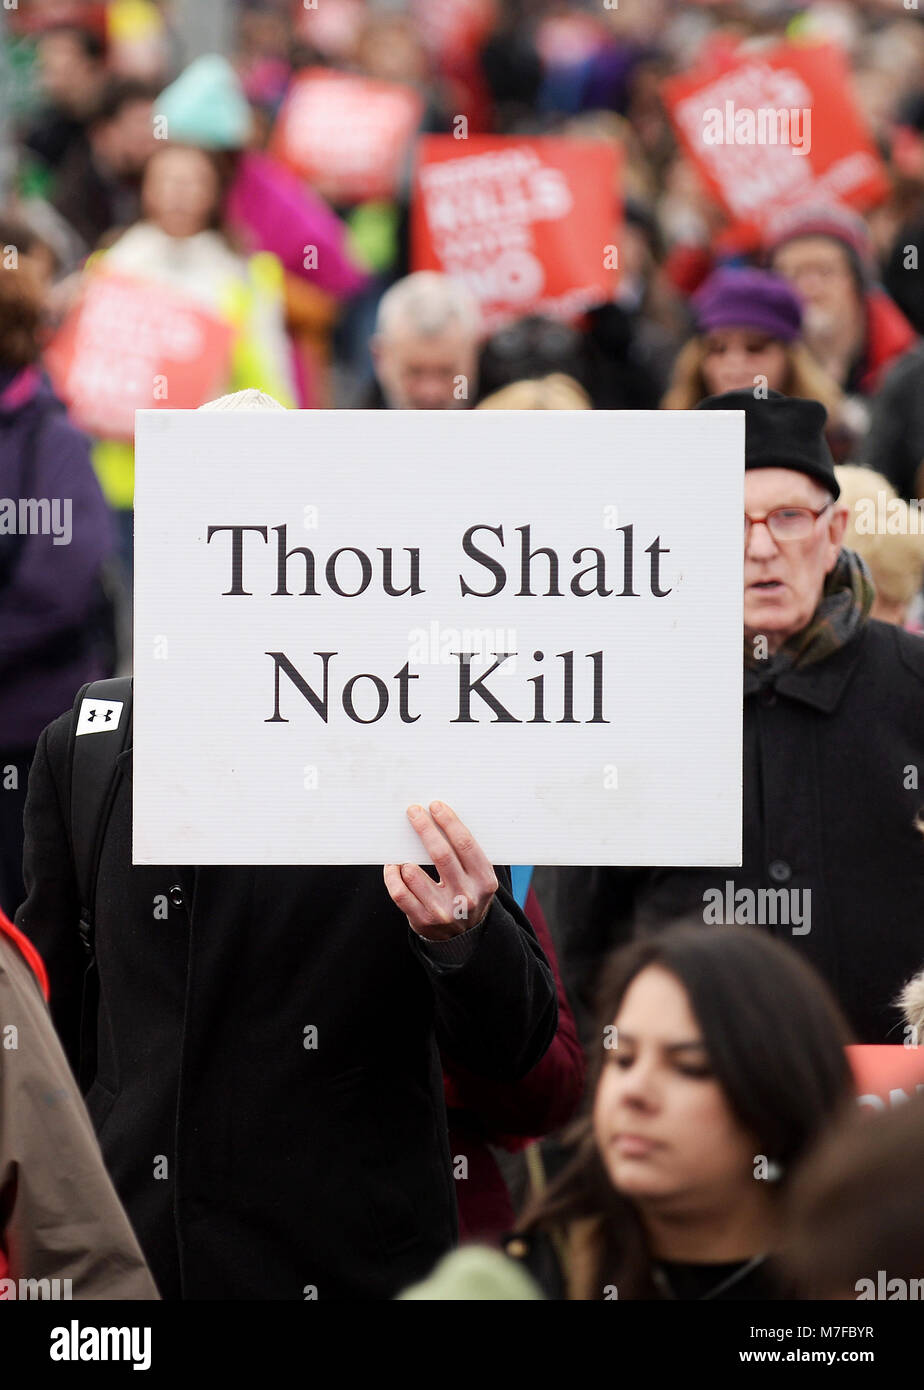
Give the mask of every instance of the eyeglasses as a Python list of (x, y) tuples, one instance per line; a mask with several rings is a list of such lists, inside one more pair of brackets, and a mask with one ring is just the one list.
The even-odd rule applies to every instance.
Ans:
[(759, 523), (766, 524), (774, 539), (782, 543), (798, 541), (807, 538), (811, 533), (818, 518), (834, 504), (832, 499), (818, 510), (802, 507), (779, 507), (761, 517), (744, 514), (744, 537), (746, 542), (753, 524)]

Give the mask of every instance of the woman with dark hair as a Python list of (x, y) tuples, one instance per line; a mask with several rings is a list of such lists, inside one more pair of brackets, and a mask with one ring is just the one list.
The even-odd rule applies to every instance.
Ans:
[[(598, 1044), (591, 1058), (590, 1110), (576, 1128), (574, 1157), (546, 1193), (527, 1209), (505, 1252), (527, 1270), (547, 1298), (567, 1300), (652, 1299), (767, 1299), (785, 1296), (773, 1259), (780, 1240), (780, 1200), (794, 1169), (821, 1133), (849, 1106), (853, 1092), (844, 1046), (850, 1039), (846, 1024), (821, 979), (787, 946), (746, 928), (681, 925), (619, 949), (604, 976), (600, 996)], [(451, 1258), (410, 1297), (452, 1298)], [(470, 1279), (471, 1250), (460, 1254)], [(486, 1261), (497, 1273), (497, 1256), (486, 1251)]]

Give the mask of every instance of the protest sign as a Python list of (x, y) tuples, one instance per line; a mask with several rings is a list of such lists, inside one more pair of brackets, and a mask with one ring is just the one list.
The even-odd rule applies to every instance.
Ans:
[(412, 268), (440, 270), (467, 283), (481, 305), (486, 333), (529, 312), (569, 320), (611, 298), (617, 281), (619, 202), (617, 186), (620, 152), (613, 144), (551, 137), (478, 136), (459, 141), (450, 136), (427, 136), (419, 141), (412, 210)]
[(134, 863), (370, 863), (420, 859), (420, 845), (405, 818), (406, 806), (442, 798), (458, 812), (496, 863), (740, 864), (741, 827), (743, 413), (739, 412), (140, 412), (135, 433)]
[(229, 326), (183, 296), (159, 284), (109, 272), (91, 275), (80, 299), (46, 350), (45, 363), (56, 389), (68, 405), (74, 422), (88, 433), (102, 437), (129, 440), (133, 437), (135, 409), (194, 408), (223, 390), (228, 377), (232, 332)]
[(924, 1094), (924, 1046), (911, 1036), (914, 1031), (910, 1025), (904, 1029), (909, 1041), (903, 1045), (848, 1045), (847, 1052), (860, 1105), (873, 1111), (883, 1111), (891, 1105), (904, 1103), (914, 1095)]
[(706, 71), (670, 79), (664, 83), (665, 100), (678, 133), (709, 187), (739, 227), (756, 236), (768, 227), (776, 214), (798, 203), (840, 202), (864, 209), (886, 197), (889, 187), (882, 161), (850, 92), (850, 73), (843, 53), (835, 44), (783, 44), (764, 50), (740, 52)]
[(332, 202), (346, 204), (372, 199), (387, 199), (396, 196), (409, 156), (409, 151), (423, 113), (423, 100), (412, 88), (321, 68), (310, 69), (297, 77), (290, 88), (274, 128), (270, 152), (294, 168)]

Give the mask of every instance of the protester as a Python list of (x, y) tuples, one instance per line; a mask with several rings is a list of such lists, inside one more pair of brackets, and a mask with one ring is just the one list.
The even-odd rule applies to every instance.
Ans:
[[(222, 169), (214, 157), (196, 148), (168, 143), (157, 148), (146, 165), (142, 187), (143, 219), (132, 226), (93, 262), (87, 274), (117, 273), (171, 289), (231, 328), (233, 336), (227, 385), (232, 390), (249, 381), (290, 403), (293, 397), (290, 351), (284, 328), (281, 266), (268, 252), (245, 258), (235, 250), (222, 225)], [(107, 499), (118, 516), (121, 555), (127, 569), (131, 571), (134, 456), (132, 444), (119, 439), (101, 439), (94, 444), (93, 459)]]
[[(779, 1299), (789, 1292), (776, 1260), (781, 1240), (781, 1205), (805, 1154), (849, 1106), (853, 1088), (845, 1052), (848, 1030), (825, 986), (789, 947), (734, 926), (709, 930), (681, 925), (617, 951), (604, 973), (590, 1054), (593, 1070), (590, 1111), (576, 1130), (574, 1159), (546, 1193), (526, 1210), (505, 1247), (508, 1255), (531, 1274), (546, 1298), (560, 1300), (700, 1300)], [(452, 1270), (462, 1257), (451, 1257), (431, 1280), (410, 1293), (417, 1298), (455, 1298)], [(527, 1296), (493, 1291), (480, 1297)]]
[(139, 217), (141, 177), (146, 163), (155, 147), (153, 124), (153, 92), (140, 80), (111, 80), (103, 92), (97, 110), (88, 125), (87, 142), (74, 145), (58, 171), (52, 203), (82, 240), (85, 253), (93, 251), (106, 233), (127, 227)]
[[(79, 925), (82, 907), (68, 827), (74, 787), (69, 776), (74, 712), (55, 719), (39, 740), (26, 802), (25, 899), (17, 921), (47, 960), (56, 1026), (75, 1069), (82, 1068), (88, 1104), (108, 1166), (164, 1298), (305, 1298), (308, 1285), (323, 1299), (388, 1297), (424, 1273), (456, 1237), (456, 1214), (436, 1045), (458, 1066), (487, 1079), (517, 1081), (541, 1060), (557, 1028), (555, 984), (532, 930), (510, 894), (508, 871), (494, 869), (448, 807), (410, 808), (409, 818), (441, 877), (436, 884), (416, 865), (376, 867), (134, 867), (131, 862), (131, 750), (121, 754), (112, 810), (99, 853), (94, 932), (99, 1004), (83, 997), (87, 966)], [(465, 916), (453, 916), (453, 899), (463, 897)], [(161, 1176), (151, 1170), (157, 1154), (165, 1159)]]
[[(88, 440), (70, 423), (39, 364), (42, 283), (27, 253), (12, 268), (0, 264), (0, 494), (5, 509), (15, 507), (14, 525), (6, 514), (0, 534), (0, 907), (13, 914), (24, 895), (22, 879), (22, 815), (33, 748), (43, 727), (72, 701), (77, 689), (86, 681), (111, 674), (106, 598), (100, 584), (103, 567), (114, 546), (112, 522), (90, 462)], [(5, 234), (26, 244), (29, 235), (8, 223)]]
[(924, 586), (924, 513), (912, 510), (882, 475), (862, 467), (842, 465), (836, 472), (841, 491), (841, 501), (848, 509), (848, 525), (844, 536), (847, 546), (861, 556), (869, 570), (876, 591), (869, 617), (910, 628), (912, 609)]
[(223, 173), (223, 216), (232, 234), (248, 252), (266, 251), (277, 257), (284, 270), (287, 324), (298, 346), (295, 363), (299, 405), (311, 407), (328, 403), (327, 366), (337, 308), (366, 287), (368, 278), (349, 244), (347, 227), (314, 188), (255, 143), (257, 122), (242, 82), (230, 63), (217, 55), (206, 55), (193, 61), (156, 99), (157, 113), (174, 141), (208, 151), (220, 161)]
[(106, 79), (105, 46), (102, 37), (92, 29), (68, 24), (50, 26), (37, 40), (37, 55), (41, 89), (46, 101), (45, 107), (23, 137), (24, 146), (36, 157), (52, 180), (70, 155), (80, 148), (87, 150), (87, 125), (95, 114)]
[(906, 1103), (867, 1120), (852, 1116), (828, 1134), (799, 1175), (790, 1196), (783, 1266), (803, 1298), (827, 1300), (921, 1300), (924, 1296), (924, 1181), (920, 1159), (924, 1143), (924, 1095), (918, 1095)]
[(877, 390), (889, 366), (915, 343), (914, 330), (888, 295), (873, 283), (874, 260), (868, 231), (862, 218), (841, 207), (797, 208), (779, 220), (768, 241), (767, 254), (771, 268), (790, 282), (805, 301), (805, 341), (820, 364), (848, 395), (867, 399)]
[(105, 1169), (94, 1131), (47, 1011), (48, 981), (39, 955), (0, 911), (0, 1012), (5, 1040), (0, 1078), (0, 1300), (35, 1297), (83, 1300), (155, 1300), (158, 1295), (135, 1237)]
[(760, 270), (727, 268), (714, 272), (693, 298), (697, 333), (682, 349), (675, 364), (671, 385), (661, 405), (668, 409), (691, 409), (706, 397), (731, 390), (757, 390), (768, 388), (786, 395), (818, 400), (824, 405), (830, 418), (839, 416), (844, 402), (840, 389), (815, 360), (802, 340), (802, 301), (781, 277)]
[(766, 400), (740, 390), (708, 398), (699, 409), (745, 410), (746, 419), (744, 613), (743, 863), (741, 869), (671, 868), (563, 868), (537, 876), (536, 889), (558, 946), (566, 988), (580, 1018), (601, 959), (614, 944), (692, 913), (705, 923), (737, 920), (788, 939), (827, 979), (861, 1042), (887, 1043), (898, 1021), (891, 1003), (900, 985), (921, 962), (920, 902), (924, 900), (924, 851), (913, 825), (921, 804), (917, 771), (924, 763), (920, 704), (924, 679), (924, 644), (919, 637), (869, 617), (875, 594), (864, 563), (842, 544), (848, 518), (824, 436), (825, 412), (820, 404), (769, 392)]
[(396, 283), (383, 295), (378, 308), (375, 333), (371, 345), (379, 392), (374, 402), (391, 409), (463, 409), (471, 405), (477, 388), (477, 349), (479, 321), (476, 303), (464, 286), (438, 273), (421, 271)]

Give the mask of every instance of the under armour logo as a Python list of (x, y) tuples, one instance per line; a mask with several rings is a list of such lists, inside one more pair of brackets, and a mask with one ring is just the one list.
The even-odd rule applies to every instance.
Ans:
[(124, 702), (84, 699), (81, 704), (76, 731), (78, 735), (117, 729), (120, 723)]

